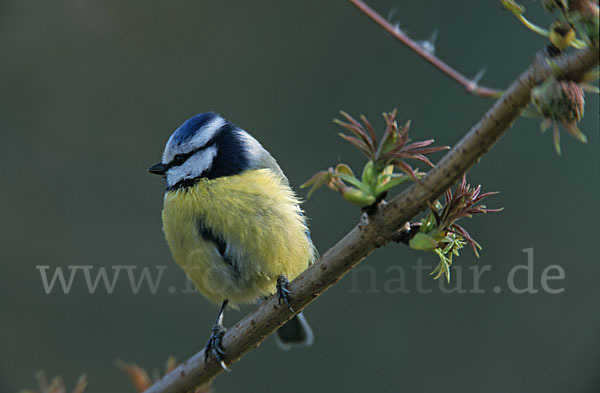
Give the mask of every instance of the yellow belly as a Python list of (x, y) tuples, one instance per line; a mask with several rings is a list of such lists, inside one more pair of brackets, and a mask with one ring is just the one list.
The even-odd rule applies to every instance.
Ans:
[[(304, 270), (314, 259), (314, 249), (306, 234), (307, 229), (299, 209), (297, 199), (288, 185), (278, 176), (269, 169), (257, 169), (237, 175), (210, 180), (202, 179), (193, 187), (168, 192), (165, 196), (162, 216), (165, 235), (175, 261), (181, 266), (201, 293), (216, 304), (228, 299), (234, 303), (250, 302), (274, 292), (277, 277), (283, 273), (291, 280)], [(237, 266), (235, 272), (221, 256), (215, 244), (204, 239), (197, 226), (200, 221), (215, 234), (220, 236), (228, 244), (228, 251), (234, 256)]]

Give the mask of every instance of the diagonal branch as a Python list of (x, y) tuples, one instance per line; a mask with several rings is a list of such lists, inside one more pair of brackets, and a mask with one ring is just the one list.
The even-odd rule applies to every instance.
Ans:
[[(365, 215), (360, 223), (315, 263), (292, 282), (289, 287), (292, 292), (291, 307), (295, 310), (301, 310), (338, 281), (376, 248), (387, 244), (397, 233), (399, 228), (425, 208), (428, 202), (439, 197), (469, 168), (478, 162), (508, 128), (530, 100), (531, 89), (558, 70), (573, 80), (579, 81), (585, 72), (599, 63), (598, 47), (591, 47), (573, 54), (556, 57), (552, 68), (546, 61), (543, 55), (539, 54), (533, 65), (519, 76), (506, 92), (483, 117), (442, 159), (427, 175), (386, 205), (382, 205), (375, 214), (369, 217)], [(278, 305), (277, 297), (271, 297), (255, 310), (250, 313), (228, 331), (222, 339), (227, 352), (226, 361), (228, 365), (235, 363), (247, 352), (259, 346), (262, 341), (293, 316), (287, 307)], [(183, 393), (196, 386), (206, 383), (223, 370), (213, 358), (205, 365), (203, 349), (148, 389), (145, 393)]]
[(399, 29), (394, 26), (365, 3), (361, 0), (347, 0), (354, 5), (361, 11), (395, 38), (407, 46), (413, 51), (428, 61), (442, 72), (457, 82), (465, 88), (467, 92), (475, 94), (482, 97), (493, 98), (499, 97), (502, 93), (501, 91), (494, 89), (477, 85), (477, 77), (474, 79), (469, 79), (457, 71), (432, 53), (426, 50)]

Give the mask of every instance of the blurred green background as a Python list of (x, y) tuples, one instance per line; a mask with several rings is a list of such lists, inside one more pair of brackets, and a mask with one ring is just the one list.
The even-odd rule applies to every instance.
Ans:
[[(217, 310), (199, 295), (182, 293), (185, 277), (172, 261), (161, 231), (162, 182), (144, 170), (159, 159), (168, 136), (183, 120), (199, 112), (214, 110), (251, 132), (276, 158), (296, 188), (315, 172), (343, 160), (358, 168), (363, 159), (335, 134), (341, 129), (330, 122), (340, 109), (355, 115), (363, 113), (382, 130), (381, 112), (398, 107), (400, 121), (412, 119), (412, 137), (453, 145), (493, 102), (472, 96), (383, 32), (346, 1), (161, 1), (73, 0), (39, 1), (4, 0), (0, 5), (0, 124), (1, 128), (0, 163), (2, 169), (0, 245), (0, 392), (12, 392), (34, 385), (34, 373), (43, 367), (50, 375), (61, 374), (70, 387), (81, 373), (89, 375), (89, 392), (132, 392), (131, 384), (113, 364), (118, 357), (150, 369), (161, 368), (169, 354), (184, 360), (203, 347)], [(426, 269), (417, 276), (432, 293), (417, 294), (415, 265), (421, 256), (426, 267), (435, 265), (437, 257), (394, 244), (375, 252), (362, 265), (305, 310), (317, 336), (313, 348), (281, 353), (270, 338), (214, 383), (219, 392), (393, 391), (412, 392), (593, 392), (600, 386), (600, 315), (597, 310), (599, 265), (597, 255), (599, 179), (598, 96), (587, 96), (586, 118), (580, 125), (590, 140), (586, 146), (563, 134), (563, 157), (555, 155), (550, 135), (539, 133), (538, 120), (520, 119), (470, 173), (469, 181), (502, 193), (486, 201), (489, 207), (505, 206), (504, 212), (462, 223), (484, 247), (479, 260), (467, 249), (455, 263), (463, 271), (462, 287), (473, 289), (471, 265), (491, 265), (479, 283), (485, 293), (443, 294)], [(433, 1), (409, 2), (371, 0), (370, 4), (384, 15), (395, 9), (392, 19), (414, 38), (425, 39), (438, 28), (437, 54), (468, 76), (487, 67), (483, 84), (504, 88), (531, 62), (534, 52), (545, 45), (544, 39), (527, 31), (495, 1)], [(144, 267), (167, 266), (156, 295), (145, 286), (134, 295), (123, 271), (113, 295), (102, 288), (90, 295), (79, 271), (69, 294), (44, 292), (37, 265), (54, 267), (134, 265)], [(360, 213), (332, 192), (322, 190), (305, 203), (316, 245), (323, 253), (355, 225)], [(523, 249), (533, 247), (535, 294), (513, 294), (507, 288), (510, 269), (528, 261)], [(549, 265), (561, 265), (567, 278), (549, 282), (552, 288), (565, 288), (561, 294), (547, 294), (540, 286), (541, 273)], [(390, 293), (383, 284), (398, 276), (398, 266), (406, 269), (406, 293)], [(529, 17), (545, 26), (552, 20), (538, 2), (526, 1)], [(225, 323), (231, 327), (251, 307), (227, 314)], [(525, 272), (519, 272), (516, 285), (526, 286)]]

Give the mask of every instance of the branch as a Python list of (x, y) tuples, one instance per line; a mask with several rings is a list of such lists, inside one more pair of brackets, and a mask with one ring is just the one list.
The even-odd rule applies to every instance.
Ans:
[[(381, 205), (372, 216), (364, 216), (360, 223), (315, 263), (292, 282), (289, 287), (292, 292), (291, 305), (294, 310), (302, 310), (326, 290), (337, 282), (375, 249), (386, 244), (393, 239), (399, 228), (425, 208), (428, 201), (433, 201), (444, 193), (462, 174), (482, 157), (508, 128), (530, 101), (531, 89), (559, 70), (566, 76), (577, 81), (589, 70), (599, 63), (598, 47), (554, 58), (554, 64), (550, 67), (542, 54), (538, 55), (533, 65), (521, 75), (483, 117), (442, 159), (426, 176), (385, 205)], [(247, 352), (259, 346), (262, 341), (291, 318), (292, 314), (285, 305), (279, 306), (277, 298), (273, 296), (227, 331), (223, 339), (223, 345), (227, 352), (226, 361), (228, 365), (235, 363)], [(182, 393), (198, 385), (206, 383), (224, 370), (213, 358), (206, 363), (203, 349), (149, 388), (145, 393)]]
[(456, 81), (465, 88), (467, 92), (475, 94), (482, 97), (493, 98), (497, 98), (503, 93), (495, 89), (479, 86), (476, 79), (471, 80), (463, 75), (431, 53), (422, 48), (422, 47), (399, 29), (394, 26), (361, 0), (347, 0), (354, 5), (362, 12), (389, 33), (419, 55), (424, 58), (445, 74)]

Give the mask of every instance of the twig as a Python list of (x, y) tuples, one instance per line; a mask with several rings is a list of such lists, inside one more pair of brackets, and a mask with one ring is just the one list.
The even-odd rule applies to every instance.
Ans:
[[(599, 63), (598, 47), (555, 58), (551, 68), (541, 53), (530, 68), (521, 74), (505, 93), (482, 118), (442, 159), (425, 177), (378, 210), (375, 214), (363, 220), (313, 265), (290, 283), (291, 297), (291, 307), (295, 310), (302, 310), (326, 290), (337, 282), (375, 249), (388, 243), (402, 225), (423, 210), (428, 202), (438, 197), (485, 154), (509, 127), (529, 101), (532, 88), (542, 82), (557, 70), (574, 80), (580, 80), (584, 73)], [(229, 366), (235, 363), (247, 352), (255, 347), (293, 316), (286, 305), (280, 306), (276, 297), (271, 297), (227, 331), (222, 341), (227, 352), (226, 361)], [(223, 370), (214, 359), (205, 364), (205, 356), (202, 350), (148, 389), (145, 393), (183, 393), (196, 386), (207, 382)], [(197, 337), (197, 341), (200, 346), (204, 337)]]
[(432, 64), (441, 71), (457, 82), (465, 88), (467, 92), (475, 94), (479, 96), (491, 98), (497, 98), (502, 95), (502, 91), (482, 86), (478, 86), (476, 78), (470, 79), (466, 77), (441, 60), (432, 53), (426, 50), (380, 15), (361, 0), (347, 0), (351, 3), (385, 30), (412, 50)]

